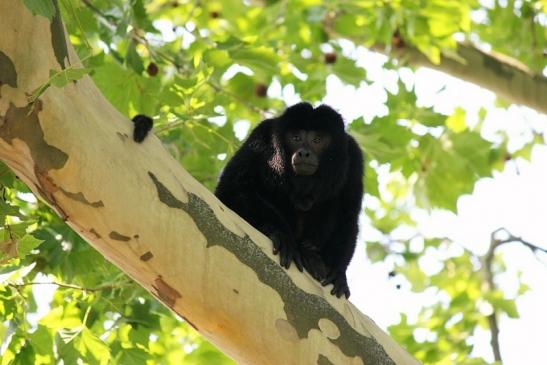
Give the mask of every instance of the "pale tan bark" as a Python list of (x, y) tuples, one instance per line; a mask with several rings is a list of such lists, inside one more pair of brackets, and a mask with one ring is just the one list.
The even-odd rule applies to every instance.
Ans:
[(409, 355), (348, 301), (335, 298), (306, 274), (281, 268), (272, 254), (269, 240), (223, 206), (217, 199), (186, 172), (165, 150), (158, 139), (152, 136), (139, 145), (131, 140), (131, 123), (111, 106), (88, 77), (59, 88), (51, 87), (32, 105), (28, 105), (28, 94), (48, 80), (49, 70), (80, 66), (71, 45), (67, 45), (59, 17), (51, 25), (44, 17), (33, 17), (20, 0), (1, 0), (0, 8), (0, 159), (9, 165), (34, 193), (50, 205), (80, 235), (108, 259), (123, 270), (167, 306), (186, 319), (202, 334), (241, 364), (368, 364), (418, 364)]

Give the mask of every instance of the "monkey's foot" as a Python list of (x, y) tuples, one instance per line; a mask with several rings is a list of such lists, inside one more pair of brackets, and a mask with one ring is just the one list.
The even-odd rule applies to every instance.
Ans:
[(290, 267), (291, 262), (294, 262), (298, 270), (302, 272), (303, 270), (303, 264), (300, 252), (298, 250), (295, 246), (294, 243), (290, 244), (290, 238), (282, 233), (278, 231), (270, 235), (270, 239), (272, 240), (273, 244), (273, 252), (276, 256), (279, 252), (281, 266), (287, 269)]
[(332, 270), (327, 277), (320, 283), (324, 286), (331, 284), (333, 284), (333, 288), (330, 293), (340, 298), (343, 294), (348, 299), (350, 295), (350, 291), (348, 286), (345, 272), (337, 270)]
[(300, 248), (302, 257), (303, 265), (307, 272), (316, 280), (320, 282), (326, 278), (328, 270), (322, 258), (318, 253), (317, 249), (309, 250), (302, 247)]

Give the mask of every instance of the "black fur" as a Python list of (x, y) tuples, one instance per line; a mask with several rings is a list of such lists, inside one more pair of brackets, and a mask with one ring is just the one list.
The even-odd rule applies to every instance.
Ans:
[(149, 117), (145, 115), (139, 114), (132, 118), (134, 124), (133, 137), (134, 141), (139, 143), (143, 141), (148, 134), (152, 128), (153, 124), (153, 120)]
[[(363, 192), (362, 180), (363, 172), (363, 159), (361, 151), (354, 139), (345, 132), (342, 117), (325, 104), (314, 109), (309, 103), (300, 103), (289, 108), (279, 117), (265, 120), (258, 125), (228, 163), (221, 175), (215, 194), (226, 205), (271, 239), (274, 246), (274, 253), (279, 252), (281, 265), (288, 268), (293, 261), (299, 270), (305, 269), (324, 285), (333, 284), (332, 295), (350, 297), (346, 277), (346, 270), (354, 252), (358, 230), (358, 220)], [(291, 157), (285, 145), (284, 134), (291, 129), (318, 130), (328, 131), (332, 138), (330, 146), (321, 154), (318, 171), (312, 176), (296, 176), (291, 166)]]

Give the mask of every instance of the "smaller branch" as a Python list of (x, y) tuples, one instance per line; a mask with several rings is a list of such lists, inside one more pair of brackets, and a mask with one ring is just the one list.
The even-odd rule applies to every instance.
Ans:
[[(539, 251), (542, 252), (547, 253), (547, 249), (540, 247), (512, 234), (506, 228), (499, 228), (492, 232), (490, 246), (487, 252), (483, 258), (483, 264), (485, 275), (485, 282), (488, 292), (497, 289), (493, 279), (493, 270), (492, 268), (495, 250), (504, 244), (517, 242), (530, 249), (534, 253)], [(487, 317), (491, 335), (491, 344), (493, 351), (495, 360), (502, 364), (501, 352), (499, 342), (499, 326), (497, 318), (497, 311), (493, 308), (493, 312)], [(496, 238), (501, 232), (507, 237), (502, 239)]]
[(90, 292), (94, 292), (113, 289), (118, 289), (131, 286), (133, 285), (130, 283), (117, 284), (113, 284), (105, 285), (94, 288), (90, 288), (82, 287), (70, 284), (61, 283), (55, 282), (25, 282), (27, 283), (17, 284), (9, 283), (8, 286), (12, 287), (18, 290), (23, 287), (29, 286), (40, 285), (54, 285), (60, 287), (60, 288), (77, 290)]
[[(521, 244), (530, 249), (534, 254), (538, 252), (542, 252), (547, 254), (547, 248), (540, 247), (510, 233), (507, 229), (503, 228), (499, 228), (492, 233), (492, 239), (495, 244), (496, 248), (503, 244), (516, 242)], [(501, 240), (495, 238), (496, 235), (501, 232), (505, 233), (508, 237), (508, 238)]]
[(248, 102), (242, 98), (226, 90), (219, 85), (216, 84), (210, 81), (207, 81), (207, 84), (211, 86), (215, 91), (223, 93), (229, 96), (241, 104), (245, 106), (265, 118), (272, 117), (272, 114), (266, 110), (264, 110)]
[[(492, 267), (495, 249), (501, 245), (495, 238), (498, 229), (491, 234), (491, 243), (487, 253), (486, 254), (483, 259), (483, 266), (485, 274), (485, 283), (487, 291), (491, 292), (495, 290), (496, 286), (493, 279), (493, 269)], [(491, 344), (495, 360), (501, 364), (503, 364), (499, 342), (499, 327), (496, 309), (493, 306), (492, 313), (487, 318), (491, 335)]]

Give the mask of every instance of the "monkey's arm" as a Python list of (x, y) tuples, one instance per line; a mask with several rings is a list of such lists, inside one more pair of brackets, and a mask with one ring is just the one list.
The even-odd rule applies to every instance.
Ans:
[(259, 142), (254, 132), (248, 140), (232, 158), (221, 175), (215, 194), (223, 203), (272, 240), (275, 254), (279, 253), (282, 267), (289, 268), (293, 260), (299, 271), (303, 270), (301, 257), (296, 247), (293, 231), (287, 221), (286, 216), (275, 203), (275, 198), (273, 192), (269, 192), (260, 182), (261, 176), (259, 176), (261, 157), (252, 146)]
[(325, 245), (324, 252), (324, 256), (329, 267), (329, 272), (326, 278), (322, 282), (323, 285), (333, 284), (332, 294), (340, 297), (342, 294), (349, 298), (350, 293), (346, 277), (346, 271), (355, 250), (358, 231), (358, 222), (363, 194), (363, 158), (359, 147), (353, 139), (349, 136), (349, 150), (350, 162), (346, 184), (342, 189), (342, 193), (339, 200), (336, 219), (336, 227), (331, 237), (331, 241)]

